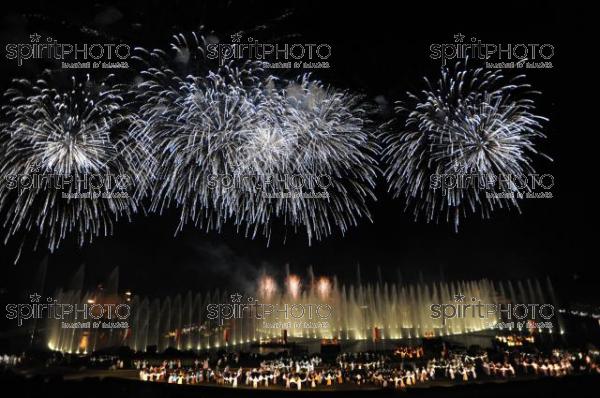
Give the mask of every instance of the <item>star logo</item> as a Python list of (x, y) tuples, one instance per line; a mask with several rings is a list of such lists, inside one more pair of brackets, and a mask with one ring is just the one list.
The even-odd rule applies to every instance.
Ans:
[(234, 43), (238, 43), (240, 42), (242, 38), (242, 33), (240, 32), (238, 32), (231, 35), (231, 39)]
[(454, 35), (455, 42), (460, 43), (462, 43), (465, 37), (466, 36), (461, 33), (458, 33)]
[(461, 293), (457, 293), (459, 294), (455, 294), (454, 297), (455, 302), (463, 302), (465, 298), (465, 296)]
[(39, 303), (40, 301), (41, 296), (39, 294), (35, 293), (30, 295), (30, 299), (32, 303)]
[(242, 296), (241, 294), (237, 293), (230, 295), (230, 298), (233, 303), (237, 303), (241, 302)]
[(41, 35), (35, 33), (30, 35), (30, 39), (32, 43), (39, 43), (40, 39), (41, 39)]

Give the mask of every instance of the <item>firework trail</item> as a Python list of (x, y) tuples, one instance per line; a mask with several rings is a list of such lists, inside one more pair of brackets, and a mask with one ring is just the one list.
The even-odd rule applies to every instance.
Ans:
[[(407, 208), (413, 207), (415, 219), (422, 215), (430, 222), (444, 218), (458, 229), (460, 218), (476, 212), (487, 219), (496, 208), (519, 208), (517, 198), (528, 191), (527, 185), (518, 183), (526, 180), (528, 174), (534, 173), (531, 156), (538, 154), (534, 145), (536, 139), (545, 137), (542, 133), (542, 123), (546, 118), (536, 115), (532, 96), (540, 93), (531, 90), (529, 85), (522, 82), (524, 75), (508, 80), (498, 71), (486, 71), (482, 69), (469, 69), (458, 63), (453, 69), (442, 68), (441, 76), (434, 85), (425, 78), (426, 88), (419, 94), (408, 93), (408, 101), (398, 104), (396, 111), (399, 117), (385, 124), (382, 143), (386, 146), (382, 156), (387, 166), (384, 173), (394, 197), (405, 196)], [(456, 184), (443, 187), (438, 183), (449, 176)]]
[[(377, 151), (368, 129), (372, 127), (361, 97), (326, 87), (306, 76), (293, 82), (270, 75), (259, 62), (241, 62), (212, 69), (208, 61), (202, 59), (205, 40), (195, 35), (190, 36), (176, 35), (172, 55), (158, 51), (140, 50), (145, 68), (141, 73), (142, 81), (132, 88), (140, 105), (139, 120), (133, 125), (132, 134), (151, 138), (157, 170), (151, 209), (160, 213), (173, 204), (181, 210), (178, 231), (188, 222), (207, 230), (220, 230), (229, 220), (247, 235), (254, 237), (260, 233), (270, 238), (272, 226), (278, 221), (287, 228), (306, 230), (309, 241), (330, 235), (335, 227), (343, 233), (361, 217), (369, 217), (366, 201), (374, 197), (372, 190), (376, 174), (373, 154)], [(291, 194), (287, 177), (294, 175), (301, 179), (317, 174), (328, 176), (327, 198), (308, 198), (302, 193), (314, 193), (314, 185), (301, 187)], [(232, 180), (233, 186), (223, 185), (222, 176)], [(282, 187), (289, 194), (281, 196)]]
[(112, 76), (102, 83), (96, 83), (88, 76), (84, 79), (71, 78), (67, 85), (61, 85), (58, 77), (50, 75), (49, 80), (39, 79), (35, 81), (17, 80), (5, 94), (8, 102), (2, 109), (7, 121), (1, 133), (0, 155), (3, 160), (0, 171), (3, 180), (0, 186), (0, 210), (4, 215), (5, 243), (12, 236), (20, 232), (30, 232), (36, 236), (35, 246), (43, 240), (53, 252), (69, 234), (74, 234), (81, 246), (95, 236), (111, 234), (113, 223), (121, 217), (128, 218), (138, 210), (138, 201), (145, 186), (145, 175), (136, 174), (136, 166), (148, 156), (145, 146), (128, 137), (126, 126), (128, 119), (119, 88), (110, 84)]

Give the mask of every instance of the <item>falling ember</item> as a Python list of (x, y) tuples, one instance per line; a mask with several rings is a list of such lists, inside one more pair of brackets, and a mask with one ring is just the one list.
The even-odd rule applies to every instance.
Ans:
[(330, 280), (326, 277), (320, 277), (317, 283), (317, 292), (320, 298), (324, 300), (325, 299), (329, 298), (329, 297), (331, 290), (331, 284)]
[(268, 299), (272, 297), (275, 292), (276, 294), (277, 288), (277, 286), (275, 281), (272, 277), (268, 276), (263, 276), (260, 281), (259, 290), (260, 295), (264, 298)]
[(293, 298), (296, 299), (299, 297), (301, 288), (301, 282), (299, 277), (295, 275), (289, 275), (286, 282), (288, 294)]

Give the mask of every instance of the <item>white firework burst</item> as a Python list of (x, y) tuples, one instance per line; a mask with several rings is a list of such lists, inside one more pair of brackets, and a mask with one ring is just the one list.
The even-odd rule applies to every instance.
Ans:
[(374, 157), (379, 149), (373, 138), (373, 126), (369, 115), (371, 111), (362, 96), (325, 86), (306, 75), (297, 82), (291, 83), (283, 90), (285, 131), (293, 137), (293, 152), (287, 156), (286, 170), (295, 175), (313, 176), (321, 179), (321, 187), (328, 185), (322, 192), (326, 193), (326, 198), (310, 199), (310, 195), (320, 190), (316, 187), (308, 186), (309, 199), (287, 200), (277, 200), (273, 203), (274, 213), (296, 228), (301, 226), (305, 228), (309, 239), (315, 238), (319, 240), (330, 235), (336, 229), (344, 233), (349, 227), (356, 226), (361, 218), (372, 220), (368, 204), (376, 199), (373, 191), (377, 174), (377, 165)]
[(80, 80), (72, 77), (66, 85), (60, 85), (59, 77), (51, 75), (49, 79), (39, 79), (34, 82), (17, 79), (5, 95), (9, 103), (2, 107), (6, 122), (2, 132), (0, 173), (4, 179), (0, 189), (0, 210), (4, 215), (5, 241), (21, 231), (28, 231), (35, 235), (36, 244), (41, 241), (45, 242), (50, 250), (54, 250), (72, 232), (81, 246), (95, 236), (111, 234), (113, 222), (121, 218), (130, 218), (138, 209), (138, 201), (145, 186), (146, 176), (137, 172), (137, 164), (148, 155), (145, 146), (128, 136), (126, 126), (128, 118), (124, 110), (122, 97), (118, 88), (110, 84), (111, 77), (101, 83), (94, 82), (89, 75)]
[[(536, 115), (532, 96), (539, 93), (531, 90), (529, 85), (522, 82), (524, 75), (507, 80), (500, 71), (486, 71), (482, 69), (468, 69), (458, 63), (454, 69), (442, 68), (441, 76), (434, 85), (425, 79), (427, 88), (417, 94), (409, 94), (409, 100), (398, 104), (396, 109), (398, 117), (385, 125), (383, 158), (386, 163), (385, 175), (394, 197), (405, 196), (407, 207), (413, 207), (415, 218), (424, 215), (428, 222), (444, 218), (458, 228), (460, 218), (476, 212), (486, 219), (497, 208), (518, 208), (518, 198), (528, 191), (527, 184), (520, 184), (533, 173), (532, 156), (538, 153), (535, 147), (536, 138), (544, 138), (542, 122), (548, 119)], [(448, 185), (439, 182), (450, 181)]]
[[(205, 63), (196, 67), (188, 65), (185, 70), (196, 70), (198, 74), (183, 76), (170, 66), (180, 55), (189, 53), (181, 43), (190, 44), (178, 34), (173, 56), (155, 56), (143, 64), (150, 65), (152, 60), (160, 59), (164, 66), (153, 65), (141, 73), (143, 80), (133, 89), (142, 105), (132, 133), (150, 137), (158, 170), (151, 209), (160, 213), (173, 204), (181, 210), (179, 228), (190, 222), (206, 230), (220, 230), (228, 220), (254, 238), (259, 232), (269, 238), (274, 224), (305, 230), (309, 240), (322, 238), (337, 230), (344, 232), (362, 217), (370, 218), (367, 202), (375, 196), (372, 191), (376, 174), (376, 163), (373, 157), (377, 149), (372, 139), (371, 124), (362, 97), (326, 87), (304, 75), (299, 82), (291, 82), (271, 76), (257, 61), (226, 65), (211, 71)], [(327, 197), (314, 198), (314, 183), (291, 193), (288, 184), (291, 175), (308, 181), (317, 174), (327, 176), (331, 183), (327, 190)], [(194, 37), (192, 54), (203, 54), (201, 47), (205, 40)], [(234, 186), (226, 186), (220, 182), (223, 177), (230, 179)]]

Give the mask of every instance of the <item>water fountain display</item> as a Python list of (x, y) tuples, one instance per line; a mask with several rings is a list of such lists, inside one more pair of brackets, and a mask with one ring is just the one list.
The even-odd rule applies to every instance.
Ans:
[[(170, 347), (182, 350), (202, 350), (244, 345), (277, 339), (296, 341), (330, 339), (342, 341), (379, 340), (390, 340), (458, 335), (483, 330), (501, 318), (494, 315), (482, 318), (468, 311), (462, 316), (442, 321), (432, 316), (431, 304), (468, 304), (471, 300), (486, 303), (557, 303), (549, 278), (543, 284), (537, 280), (491, 282), (486, 279), (470, 281), (404, 284), (387, 282), (344, 284), (336, 277), (316, 276), (310, 268), (305, 278), (289, 273), (280, 281), (266, 274), (261, 275), (253, 292), (229, 292), (217, 289), (202, 293), (188, 293), (160, 299), (133, 295), (128, 292), (118, 294), (118, 270), (113, 271), (107, 284), (93, 292), (82, 291), (83, 271), (81, 267), (69, 289), (56, 291), (55, 297), (59, 302), (80, 303), (129, 303), (131, 309), (127, 329), (64, 329), (58, 320), (47, 320), (47, 332), (48, 346), (56, 350), (68, 352), (86, 352), (104, 347), (125, 345), (137, 351), (155, 350), (163, 351)], [(563, 331), (558, 316), (556, 329)], [(222, 315), (218, 320), (215, 313)]]
[[(64, 325), (78, 321), (85, 323), (91, 318), (82, 319), (83, 314), (81, 310), (93, 306), (114, 306), (128, 301), (128, 297), (121, 297), (118, 292), (119, 280), (118, 268), (114, 269), (107, 279), (106, 284), (97, 286), (94, 290), (88, 291), (83, 288), (84, 283), (85, 267), (81, 266), (72, 278), (68, 287), (56, 290), (52, 296), (54, 302), (64, 305), (71, 305), (75, 309), (80, 309), (79, 313), (74, 312), (68, 316), (64, 316), (59, 319), (50, 317), (46, 321), (45, 335), (47, 340), (47, 345), (50, 349), (70, 353), (86, 353), (102, 348), (120, 346), (126, 344), (126, 339), (129, 332), (125, 329), (102, 328), (64, 327)], [(102, 317), (99, 321), (109, 321), (108, 317)]]

